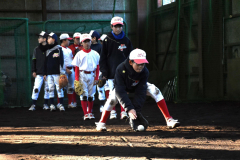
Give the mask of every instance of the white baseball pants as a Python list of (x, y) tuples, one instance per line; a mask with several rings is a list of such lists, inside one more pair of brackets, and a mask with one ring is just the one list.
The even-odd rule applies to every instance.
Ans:
[(83, 72), (85, 71), (81, 71), (80, 73), (79, 82), (80, 80), (83, 84), (83, 91), (84, 91), (82, 95), (80, 96), (80, 100), (89, 100), (87, 99), (91, 97), (92, 99), (93, 102), (95, 98), (94, 97), (94, 96), (96, 92), (96, 85), (94, 85), (95, 75), (95, 73), (91, 72), (93, 73), (87, 74)]
[(42, 75), (37, 75), (35, 78), (34, 86), (33, 89), (32, 94), (32, 98), (33, 100), (37, 100), (41, 89), (41, 87), (43, 83), (44, 82), (44, 99), (49, 99), (49, 94), (48, 90), (49, 92), (48, 83), (45, 81), (44, 80), (44, 76)]
[(53, 86), (56, 86), (57, 94), (58, 94), (58, 98), (62, 98), (64, 97), (64, 93), (62, 89), (59, 89), (59, 79), (60, 75), (56, 74), (52, 75), (48, 75), (47, 80), (47, 81), (49, 88), (49, 96), (50, 98), (54, 98), (54, 91), (55, 87)]

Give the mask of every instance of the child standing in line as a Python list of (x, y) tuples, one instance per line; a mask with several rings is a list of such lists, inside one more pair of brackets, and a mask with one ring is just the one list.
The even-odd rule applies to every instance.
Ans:
[(88, 34), (82, 34), (80, 39), (82, 43), (83, 47), (83, 49), (76, 54), (72, 62), (72, 65), (75, 66), (75, 81), (80, 81), (83, 85), (83, 91), (84, 91), (82, 95), (80, 95), (81, 104), (84, 114), (83, 120), (91, 119), (95, 119), (94, 115), (92, 113), (93, 104), (94, 100), (94, 96), (96, 92), (96, 85), (98, 81), (99, 73), (99, 61), (100, 57), (98, 53), (90, 48), (91, 46), (91, 36)]

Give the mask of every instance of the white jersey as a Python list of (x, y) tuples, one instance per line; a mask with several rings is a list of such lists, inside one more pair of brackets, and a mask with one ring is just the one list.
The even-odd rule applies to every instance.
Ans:
[(82, 50), (78, 52), (75, 56), (72, 62), (72, 65), (80, 68), (79, 69), (79, 70), (88, 71), (95, 71), (97, 67), (97, 65), (99, 65), (100, 56), (99, 55), (96, 51), (92, 50), (88, 53), (87, 53)]
[(71, 49), (70, 49), (66, 47), (67, 48), (63, 47), (62, 48), (64, 59), (64, 65), (65, 67), (63, 68), (68, 67), (72, 67), (72, 63), (71, 65), (73, 58), (73, 57)]

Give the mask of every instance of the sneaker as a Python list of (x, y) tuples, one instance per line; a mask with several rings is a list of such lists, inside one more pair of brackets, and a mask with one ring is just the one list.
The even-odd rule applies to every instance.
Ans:
[(68, 103), (68, 108), (76, 108), (73, 103), (69, 104)]
[(122, 111), (121, 114), (121, 119), (127, 119), (128, 117), (127, 113), (124, 111)]
[(104, 107), (102, 104), (100, 107), (100, 112), (102, 112)]
[(35, 111), (36, 109), (35, 110), (35, 105), (33, 105), (28, 109), (31, 111)]
[(106, 128), (106, 124), (101, 122), (97, 122), (95, 123), (96, 125), (96, 130), (99, 131), (106, 131), (107, 129)]
[(46, 104), (43, 105), (43, 110), (49, 110), (50, 109), (48, 105)]
[(91, 113), (89, 113), (88, 116), (89, 119), (95, 119), (94, 115)]
[(85, 114), (83, 118), (84, 120), (88, 120), (89, 118), (88, 114)]
[(50, 106), (50, 111), (55, 111), (56, 109), (56, 108), (52, 103)]
[(65, 109), (63, 105), (61, 104), (60, 103), (59, 110), (61, 111), (65, 111)]
[(77, 103), (75, 101), (73, 104), (74, 108), (78, 107), (77, 106)]
[(61, 104), (59, 102), (57, 105), (58, 110)]
[(167, 121), (167, 127), (171, 129), (176, 127), (180, 126), (180, 122), (177, 122), (179, 121), (172, 118), (169, 118)]
[(117, 114), (115, 110), (112, 110), (110, 113), (110, 119), (117, 119)]

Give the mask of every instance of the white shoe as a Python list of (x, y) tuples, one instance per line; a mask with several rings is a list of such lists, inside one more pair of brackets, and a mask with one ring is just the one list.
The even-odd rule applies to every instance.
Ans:
[(121, 119), (127, 119), (128, 117), (127, 113), (124, 111), (122, 111), (121, 114)]
[(56, 109), (56, 108), (52, 103), (50, 106), (50, 111), (55, 111)]
[(46, 104), (43, 105), (43, 110), (49, 110), (50, 109), (48, 105)]
[(110, 119), (117, 119), (117, 114), (115, 110), (112, 110), (110, 113)]
[(99, 131), (106, 131), (107, 129), (106, 128), (106, 124), (104, 123), (98, 122), (94, 123), (96, 124), (96, 130)]
[(58, 110), (61, 104), (59, 102), (57, 105)]
[(89, 118), (88, 114), (85, 114), (83, 118), (84, 120), (88, 120)]
[(65, 111), (65, 109), (63, 105), (61, 104), (60, 103), (59, 110), (61, 111)]
[(35, 110), (35, 105), (30, 105), (32, 106), (28, 109), (31, 111), (35, 111), (36, 109)]
[(104, 106), (101, 105), (100, 108), (100, 112), (102, 112), (104, 107)]
[(91, 113), (88, 114), (89, 119), (95, 119), (94, 115)]
[(172, 118), (169, 118), (167, 121), (167, 127), (172, 129), (173, 128), (180, 126), (180, 122), (177, 122), (179, 121)]
[(77, 106), (77, 103), (75, 101), (73, 104), (74, 108), (78, 107)]
[(76, 108), (73, 103), (69, 104), (68, 103), (68, 108)]

